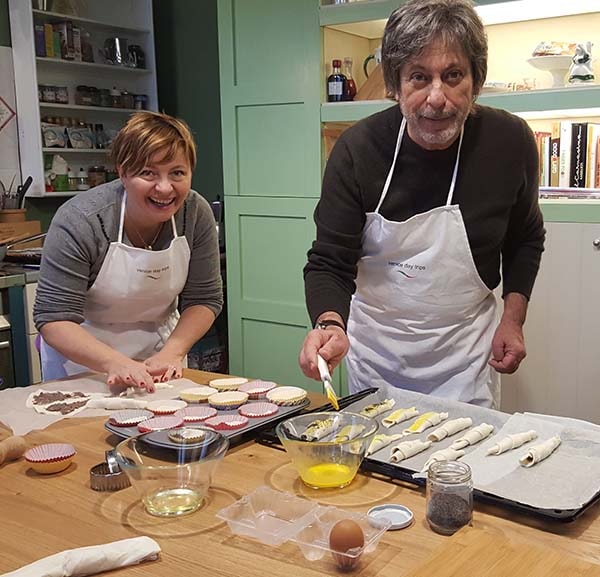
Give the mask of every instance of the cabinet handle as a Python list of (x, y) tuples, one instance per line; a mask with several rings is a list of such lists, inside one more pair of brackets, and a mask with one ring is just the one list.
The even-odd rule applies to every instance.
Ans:
[(10, 341), (1, 341), (0, 344), (0, 349), (4, 349), (9, 348), (10, 344)]
[(596, 238), (598, 239), (593, 240), (593, 246), (596, 248), (600, 248), (600, 238)]

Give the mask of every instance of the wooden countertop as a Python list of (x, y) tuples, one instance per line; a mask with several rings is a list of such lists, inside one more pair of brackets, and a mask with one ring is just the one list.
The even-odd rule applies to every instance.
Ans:
[[(408, 529), (385, 533), (375, 553), (364, 556), (354, 575), (380, 577), (473, 575), (494, 577), (600, 575), (600, 509), (597, 504), (572, 523), (544, 522), (494, 507), (476, 504), (472, 526), (450, 537), (440, 536), (430, 530), (425, 519), (425, 490), (400, 482), (391, 482), (372, 475), (359, 474), (350, 486), (341, 490), (310, 490), (300, 482), (284, 451), (249, 443), (231, 448), (217, 471), (205, 505), (194, 514), (174, 519), (154, 518), (145, 513), (132, 488), (113, 493), (98, 493), (89, 488), (89, 468), (103, 460), (105, 451), (117, 440), (103, 428), (104, 418), (64, 419), (42, 431), (31, 432), (26, 438), (30, 445), (46, 442), (71, 442), (78, 450), (75, 461), (67, 470), (54, 475), (44, 476), (32, 472), (23, 459), (0, 466), (0, 501), (2, 524), (0, 574), (41, 558), (67, 549), (109, 542), (145, 534), (157, 540), (162, 549), (160, 560), (115, 571), (109, 575), (176, 577), (190, 575), (237, 577), (340, 575), (328, 555), (318, 561), (307, 561), (294, 543), (273, 547), (232, 534), (227, 525), (215, 517), (216, 512), (263, 485), (349, 510), (362, 512), (374, 505), (390, 502), (406, 505), (415, 513), (415, 521)], [(214, 375), (197, 371), (189, 371), (184, 375), (202, 384)], [(533, 572), (532, 563), (543, 562), (543, 572)], [(313, 400), (320, 403), (325, 397), (313, 395)]]

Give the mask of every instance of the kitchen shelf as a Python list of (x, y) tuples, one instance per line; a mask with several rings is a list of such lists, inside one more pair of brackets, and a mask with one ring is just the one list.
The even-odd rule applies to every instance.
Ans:
[(72, 104), (64, 104), (40, 102), (40, 109), (57, 109), (65, 111), (89, 111), (112, 114), (110, 113), (131, 114), (139, 111), (138, 109), (110, 107), (88, 106)]
[(147, 68), (134, 68), (130, 67), (106, 64), (74, 61), (56, 58), (36, 57), (36, 63), (43, 65), (77, 67), (100, 70), (129, 74), (149, 74), (153, 71)]
[(321, 122), (349, 122), (356, 121), (396, 105), (396, 101), (386, 100), (369, 100), (365, 101), (340, 102), (332, 103), (323, 103), (321, 106)]
[(43, 153), (78, 154), (107, 154), (109, 149), (86, 149), (64, 148), (57, 147), (45, 148), (41, 148)]
[(127, 33), (143, 33), (147, 34), (150, 30), (140, 27), (128, 26), (124, 26), (117, 24), (112, 24), (101, 20), (81, 17), (70, 14), (67, 14), (33, 9), (32, 11), (35, 17), (36, 21), (51, 22), (55, 22), (61, 20), (69, 20), (73, 22), (105, 28), (110, 30), (119, 31)]

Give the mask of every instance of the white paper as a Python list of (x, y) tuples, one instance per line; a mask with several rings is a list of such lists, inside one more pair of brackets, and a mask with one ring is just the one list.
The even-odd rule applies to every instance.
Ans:
[(136, 564), (145, 561), (156, 560), (161, 549), (156, 541), (145, 536), (116, 541), (106, 544), (68, 550), (42, 559), (11, 572), (5, 573), (2, 577), (82, 577)]

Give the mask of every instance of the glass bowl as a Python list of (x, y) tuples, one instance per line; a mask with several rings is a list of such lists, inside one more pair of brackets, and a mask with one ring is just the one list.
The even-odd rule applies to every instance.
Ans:
[[(351, 483), (357, 472), (367, 449), (379, 426), (376, 420), (349, 412), (317, 412), (293, 417), (278, 424), (276, 428), (277, 434), (304, 484), (312, 488), (342, 488)], [(347, 438), (339, 438), (351, 428), (354, 435)], [(308, 428), (315, 423), (327, 423), (331, 426)], [(320, 438), (313, 440), (315, 430)]]
[[(201, 506), (211, 484), (214, 471), (224, 456), (229, 446), (229, 440), (224, 435), (207, 427), (199, 426), (192, 426), (152, 432), (129, 438), (118, 444), (115, 450), (115, 456), (120, 467), (125, 471), (132, 485), (138, 493), (147, 512), (156, 516), (176, 516), (192, 513)], [(190, 431), (190, 438), (198, 439), (198, 435), (202, 435), (202, 439), (184, 442), (171, 441), (170, 434), (176, 432), (179, 439), (185, 436), (185, 431)]]

